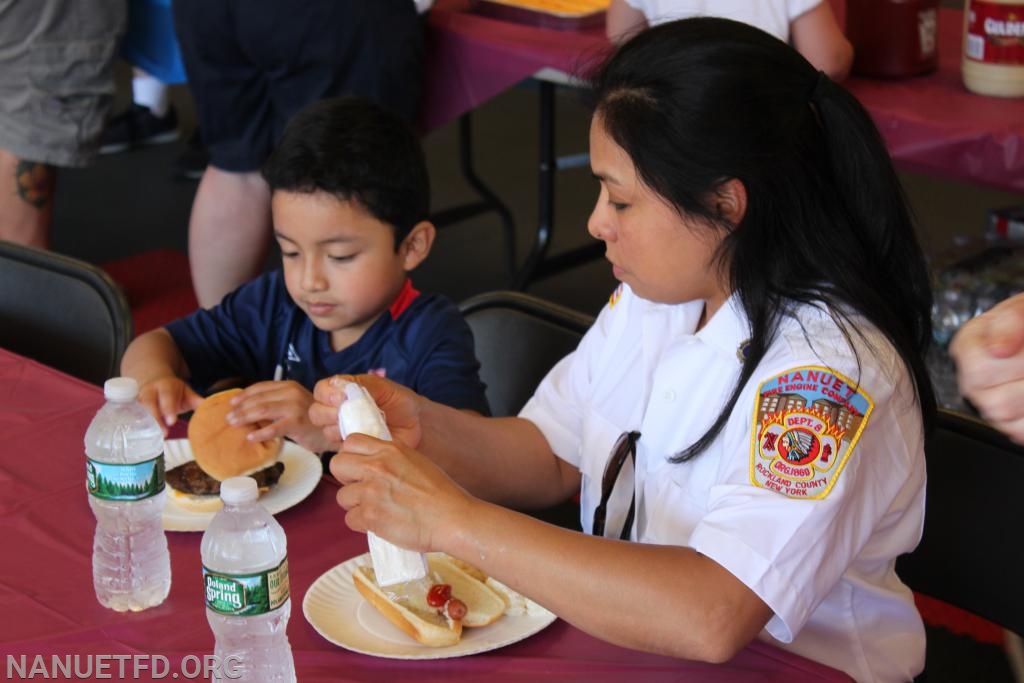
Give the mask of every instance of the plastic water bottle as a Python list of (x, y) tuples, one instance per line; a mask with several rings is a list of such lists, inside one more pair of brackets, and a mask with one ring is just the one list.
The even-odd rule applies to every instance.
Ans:
[(97, 521), (93, 550), (93, 577), (97, 599), (103, 606), (119, 611), (138, 611), (161, 604), (168, 594), (171, 581), (169, 554), (162, 519), (165, 495), (163, 450), (164, 444), (161, 428), (146, 408), (137, 401), (139, 386), (133, 378), (121, 377), (107, 380), (104, 386), (105, 404), (98, 412), (86, 431), (85, 441), (88, 499)]
[(257, 483), (250, 477), (232, 477), (221, 482), (220, 493), (224, 506), (216, 515), (202, 537), (201, 550), (208, 621), (215, 636), (215, 652), (222, 677), (250, 682), (275, 681), (295, 681), (294, 663), (286, 632), (291, 607), (285, 533), (273, 516), (259, 503)]

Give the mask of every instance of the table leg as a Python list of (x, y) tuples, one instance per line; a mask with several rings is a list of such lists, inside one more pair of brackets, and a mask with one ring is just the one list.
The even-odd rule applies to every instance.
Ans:
[(556, 172), (560, 169), (577, 167), (589, 163), (589, 154), (580, 154), (560, 158), (555, 156), (555, 83), (538, 79), (539, 93), (539, 122), (538, 223), (534, 245), (526, 260), (514, 277), (511, 285), (514, 290), (524, 290), (533, 282), (601, 257), (604, 253), (604, 243), (596, 242), (550, 257), (546, 257), (550, 244), (554, 226), (555, 184)]
[(467, 112), (459, 117), (459, 142), (460, 166), (463, 176), (480, 197), (480, 201), (463, 204), (436, 212), (432, 216), (432, 220), (438, 228), (457, 223), (480, 214), (492, 211), (498, 214), (505, 234), (506, 252), (506, 267), (510, 277), (514, 277), (516, 260), (516, 239), (514, 219), (509, 209), (475, 172), (473, 161), (471, 115)]

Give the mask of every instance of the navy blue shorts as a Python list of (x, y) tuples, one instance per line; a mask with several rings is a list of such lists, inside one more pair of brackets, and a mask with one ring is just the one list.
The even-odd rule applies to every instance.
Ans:
[(175, 26), (204, 141), (209, 151), (211, 164), (222, 170), (239, 172), (259, 170), (278, 141), (289, 119), (307, 104), (333, 95), (352, 94), (368, 97), (413, 121), (420, 90), (422, 72), (423, 30), (413, 0), (173, 0), (172, 5)]

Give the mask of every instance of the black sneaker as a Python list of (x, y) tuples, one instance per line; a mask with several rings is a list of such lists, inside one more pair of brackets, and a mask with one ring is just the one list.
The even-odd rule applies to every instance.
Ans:
[(186, 150), (174, 161), (174, 176), (180, 179), (197, 180), (201, 178), (208, 164), (209, 157), (201, 136), (200, 129), (196, 128), (188, 140)]
[(139, 146), (160, 144), (174, 141), (179, 138), (178, 122), (175, 108), (171, 106), (163, 117), (157, 117), (146, 107), (133, 103), (130, 108), (110, 119), (103, 132), (99, 152), (103, 154), (119, 153)]

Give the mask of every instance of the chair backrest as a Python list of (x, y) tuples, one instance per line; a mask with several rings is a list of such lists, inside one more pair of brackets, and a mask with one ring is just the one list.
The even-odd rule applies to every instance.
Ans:
[(125, 295), (115, 282), (96, 266), (59, 254), (0, 241), (0, 346), (90, 382), (99, 384), (118, 373), (121, 356), (132, 337), (132, 317)]
[(1017, 525), (1024, 523), (1024, 448), (1017, 446), (984, 422), (959, 413), (940, 410), (936, 428), (926, 441), (927, 483), (926, 514), (922, 541), (913, 552), (897, 559), (897, 573), (913, 590), (976, 614), (1020, 635), (1024, 635), (1024, 535)]
[(474, 334), (476, 354), (481, 364), (481, 377), (487, 386), (487, 397), (494, 416), (515, 415), (530, 397), (544, 375), (562, 358), (575, 348), (585, 332), (593, 322), (593, 318), (580, 312), (525, 293), (509, 291), (496, 291), (475, 296), (463, 302), (460, 308)]

